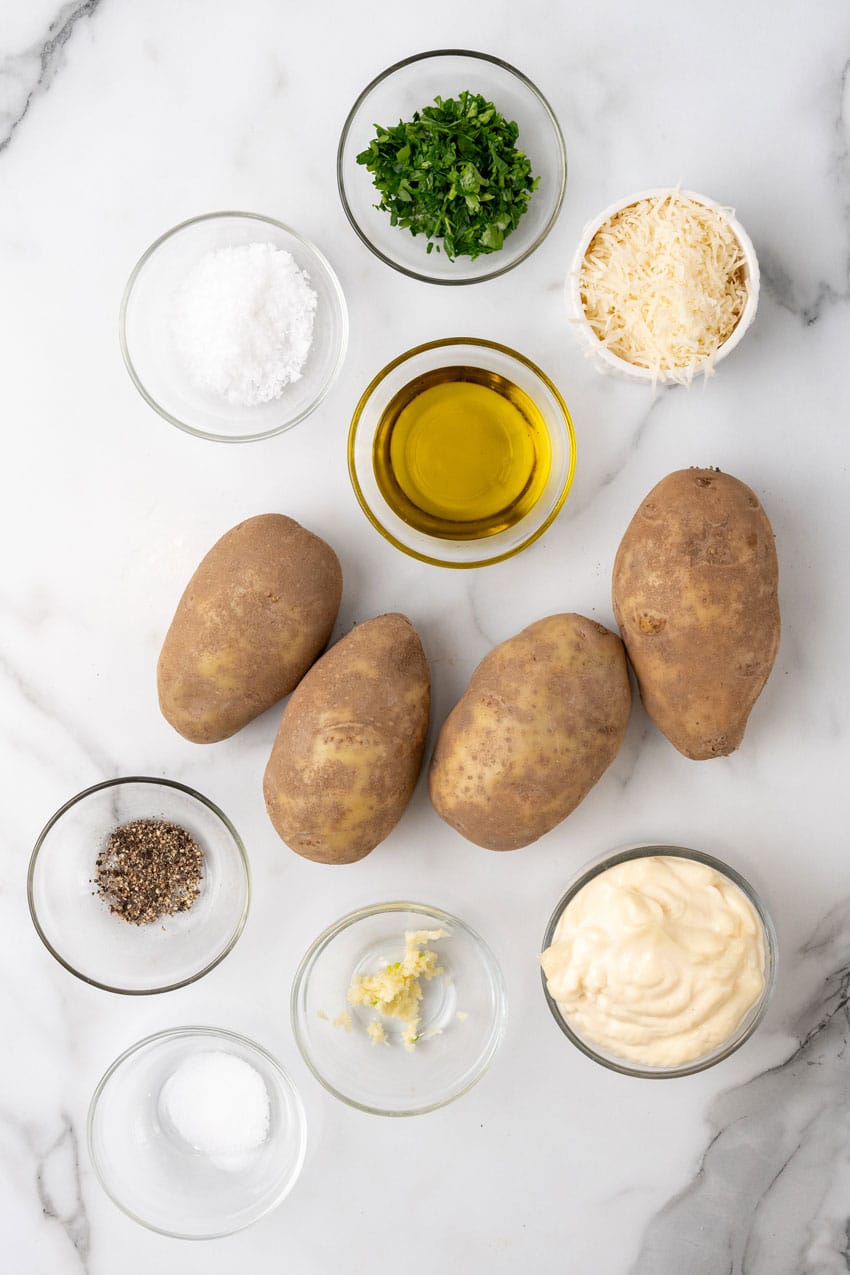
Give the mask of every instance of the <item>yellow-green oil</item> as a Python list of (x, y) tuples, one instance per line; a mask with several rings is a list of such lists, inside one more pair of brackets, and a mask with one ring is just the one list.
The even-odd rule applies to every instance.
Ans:
[(427, 535), (456, 540), (476, 539), (494, 535), (515, 525), (531, 510), (545, 488), (551, 464), (551, 444), (543, 417), (531, 398), (516, 384), (494, 372), (475, 367), (458, 366), (441, 368), (418, 376), (395, 395), (380, 418), (372, 447), (375, 478), (386, 502), (405, 523)]

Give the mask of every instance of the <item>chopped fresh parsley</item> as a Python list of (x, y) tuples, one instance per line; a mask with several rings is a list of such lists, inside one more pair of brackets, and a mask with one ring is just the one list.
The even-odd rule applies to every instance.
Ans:
[(412, 120), (387, 128), (375, 124), (376, 135), (356, 160), (372, 173), (375, 187), (382, 197), (376, 207), (389, 213), (391, 223), (428, 237), (427, 251), (441, 247), (451, 261), (460, 256), (475, 257), (501, 249), (506, 238), (516, 227), (540, 178), (532, 176), (530, 160), (517, 146), (518, 124), (508, 121), (482, 95), (463, 90), (456, 99), (436, 97), (433, 104), (413, 113)]

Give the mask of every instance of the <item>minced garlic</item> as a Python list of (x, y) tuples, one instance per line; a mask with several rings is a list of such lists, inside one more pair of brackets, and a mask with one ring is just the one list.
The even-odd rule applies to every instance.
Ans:
[[(449, 936), (446, 930), (405, 931), (405, 949), (401, 960), (388, 965), (383, 971), (372, 975), (354, 975), (347, 996), (349, 1004), (369, 1006), (377, 1010), (382, 1016), (400, 1021), (405, 1026), (401, 1038), (406, 1050), (411, 1051), (419, 1039), (420, 1007), (423, 994), (422, 979), (428, 981), (445, 971), (439, 963), (439, 953), (423, 945)], [(377, 1017), (367, 1027), (368, 1034), (375, 1043), (387, 1039), (383, 1024)]]

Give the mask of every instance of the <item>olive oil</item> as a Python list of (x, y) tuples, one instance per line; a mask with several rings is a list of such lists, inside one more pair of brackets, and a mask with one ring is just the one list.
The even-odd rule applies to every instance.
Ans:
[(551, 464), (551, 444), (543, 415), (523, 389), (497, 373), (477, 367), (455, 366), (441, 368), (421, 375), (402, 388), (388, 404), (378, 424), (373, 445), (373, 464), (376, 481), (386, 502), (402, 520), (421, 533), (447, 539), (468, 540), (492, 536), (517, 524), (532, 508), (545, 488)]

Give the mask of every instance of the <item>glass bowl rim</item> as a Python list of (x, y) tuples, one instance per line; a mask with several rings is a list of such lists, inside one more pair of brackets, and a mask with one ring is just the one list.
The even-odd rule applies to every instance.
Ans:
[(760, 895), (748, 880), (735, 869), (713, 855), (688, 847), (666, 844), (639, 844), (605, 852), (584, 866), (573, 878), (551, 915), (544, 934), (542, 952), (551, 945), (556, 927), (567, 904), (590, 881), (608, 869), (626, 861), (654, 856), (680, 858), (704, 864), (726, 877), (741, 890), (755, 910), (763, 929), (765, 953), (764, 986), (758, 999), (747, 1013), (752, 1015), (744, 1030), (738, 1028), (726, 1042), (710, 1053), (687, 1063), (671, 1067), (650, 1067), (602, 1053), (570, 1027), (548, 990), (546, 976), (541, 967), (540, 974), (546, 1003), (557, 1025), (572, 1044), (593, 1061), (619, 1074), (642, 1079), (670, 1079), (693, 1075), (706, 1070), (733, 1054), (751, 1037), (764, 1018), (775, 987), (778, 967), (778, 942), (772, 918)]
[[(151, 1231), (172, 1238), (195, 1241), (202, 1241), (226, 1237), (246, 1229), (276, 1208), (286, 1197), (297, 1183), (305, 1162), (307, 1146), (307, 1121), (303, 1101), (293, 1081), (279, 1060), (258, 1042), (242, 1034), (229, 1029), (206, 1025), (189, 1025), (159, 1030), (146, 1036), (127, 1047), (117, 1056), (102, 1075), (93, 1092), (89, 1103), (86, 1121), (86, 1139), (89, 1158), (100, 1186), (111, 1201), (131, 1220)], [(104, 1177), (93, 1147), (94, 1120), (100, 1098), (108, 1082), (126, 1060), (152, 1043), (167, 1039), (191, 1036), (206, 1036), (219, 1040), (224, 1039), (236, 1042), (264, 1059), (281, 1080), (295, 1108), (297, 1120), (299, 1146), (295, 1164), (285, 1189), (259, 1215), (234, 1228), (201, 1235), (171, 1231), (154, 1225), (137, 1214), (114, 1195)]]
[[(747, 300), (735, 328), (715, 352), (712, 363), (713, 367), (735, 349), (754, 321), (758, 306), (760, 291), (760, 268), (753, 241), (734, 210), (703, 194), (676, 186), (658, 186), (643, 189), (611, 203), (584, 225), (566, 277), (565, 286), (569, 319), (583, 351), (606, 370), (626, 380), (652, 385), (652, 370), (629, 362), (608, 349), (594, 332), (581, 301), (580, 278), (582, 265), (588, 249), (598, 231), (617, 215), (641, 201), (662, 197), (676, 196), (687, 202), (700, 204), (723, 216), (739, 243), (747, 268)], [(676, 384), (666, 375), (658, 377), (658, 385)], [(694, 379), (700, 374), (697, 368)]]
[[(349, 327), (348, 308), (339, 278), (327, 258), (315, 244), (286, 223), (267, 215), (240, 210), (227, 209), (200, 214), (183, 220), (160, 234), (139, 257), (129, 276), (123, 292), (119, 310), (119, 340), (123, 360), (130, 378), (143, 399), (164, 420), (186, 433), (208, 441), (236, 444), (260, 441), (280, 435), (299, 424), (321, 404), (337, 380), (345, 360), (348, 345)], [(203, 222), (235, 218), (271, 226), (291, 236), (316, 257), (327, 276), (338, 303), (342, 322), (339, 353), (321, 392), (295, 417), (270, 429), (237, 436), (207, 431), (178, 418), (161, 405), (143, 383), (134, 364), (127, 339), (126, 326), (127, 311), (137, 281), (147, 263), (164, 243), (185, 230)]]
[[(501, 967), (489, 945), (473, 927), (455, 915), (435, 906), (403, 900), (394, 900), (362, 907), (346, 914), (325, 928), (313, 941), (298, 964), (292, 983), (290, 998), (290, 1017), (295, 1042), (306, 1065), (325, 1090), (348, 1105), (366, 1113), (391, 1118), (404, 1118), (425, 1114), (445, 1107), (468, 1092), (486, 1073), (497, 1053), (505, 1034), (507, 1023), (507, 990)], [(483, 957), (490, 976), (496, 1002), (491, 1034), (487, 1049), (479, 1060), (473, 1075), (463, 1086), (439, 1101), (402, 1110), (393, 1110), (360, 1102), (339, 1090), (323, 1076), (314, 1063), (301, 1032), (299, 1002), (300, 995), (318, 958), (335, 937), (360, 921), (374, 916), (404, 911), (435, 918), (444, 926), (459, 928), (467, 934)]]
[[(545, 240), (558, 218), (564, 201), (567, 178), (567, 154), (563, 133), (550, 103), (530, 78), (510, 63), (492, 54), (461, 48), (438, 48), (410, 55), (390, 65), (373, 78), (358, 95), (347, 114), (338, 142), (336, 170), (338, 191), (345, 215), (358, 237), (378, 259), (405, 276), (423, 282), (446, 286), (461, 286), (489, 281), (504, 275), (527, 259)], [(348, 201), (343, 174), (343, 155), (354, 117), (373, 89), (397, 72), (416, 63), (435, 58), (448, 56), (473, 58), (497, 67), (515, 77), (532, 95), (542, 107), (553, 129), (560, 158), (560, 178), (558, 194), (551, 214), (538, 235), (522, 254), (512, 261), (487, 273), (469, 278), (434, 277), (398, 263), (379, 249), (362, 229), (356, 219)]]
[[(27, 874), (27, 899), (30, 916), (37, 934), (46, 948), (62, 967), (83, 982), (100, 990), (121, 995), (134, 996), (154, 995), (168, 992), (190, 985), (206, 975), (229, 955), (244, 930), (250, 908), (252, 889), (250, 865), (245, 846), (234, 825), (220, 807), (196, 790), (179, 782), (163, 778), (131, 775), (113, 778), (91, 785), (68, 799), (48, 820), (37, 837), (29, 862)], [(124, 784), (144, 784), (177, 790), (198, 801), (214, 814), (226, 828), (237, 851), (243, 867), (246, 890), (245, 901), (234, 931), (222, 951), (199, 971), (178, 981), (158, 987), (142, 988), (130, 988), (118, 987), (83, 974), (58, 952), (48, 938), (39, 919), (34, 897), (34, 878), (40, 851), (50, 832), (71, 808), (95, 793)]]
[[(562, 509), (574, 481), (577, 455), (576, 435), (569, 408), (555, 384), (531, 359), (508, 346), (485, 338), (452, 336), (421, 343), (397, 356), (384, 366), (370, 381), (360, 396), (354, 409), (348, 433), (347, 450), (349, 476), (356, 497), (363, 512), (380, 535), (397, 549), (413, 559), (429, 565), (458, 570), (473, 569), (492, 565), (512, 558), (530, 546), (548, 530)], [(517, 545), (503, 552), (471, 561), (454, 561), (424, 553), (405, 544), (384, 525), (369, 504), (362, 489), (354, 458), (357, 431), (368, 401), (384, 379), (400, 365), (426, 352), (457, 345), (473, 346), (496, 351), (519, 362), (540, 380), (555, 400), (564, 425), (569, 451), (569, 464), (563, 484), (556, 501), (543, 523)]]

